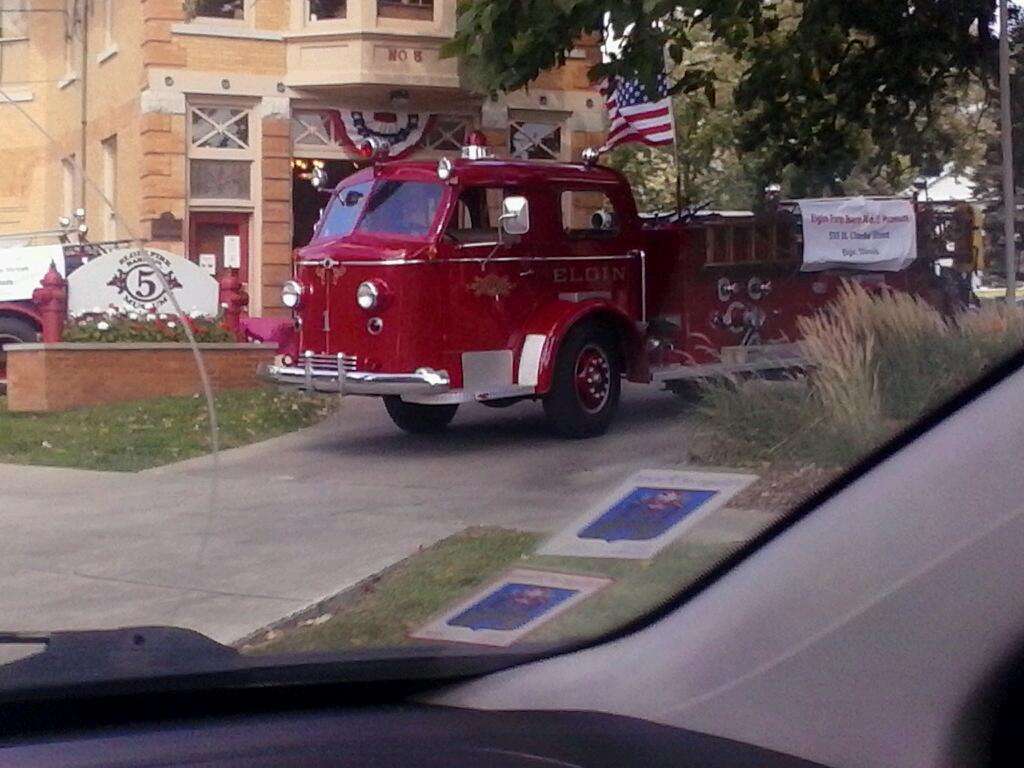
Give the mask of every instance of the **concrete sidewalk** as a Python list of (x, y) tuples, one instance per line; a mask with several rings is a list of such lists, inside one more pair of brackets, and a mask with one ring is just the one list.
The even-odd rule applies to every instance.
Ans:
[(590, 503), (633, 472), (645, 468), (677, 468), (687, 463), (687, 411), (672, 395), (643, 388), (627, 388), (620, 418), (609, 435), (595, 440), (563, 441), (545, 433), (538, 404), (522, 404), (500, 411), (477, 406), (463, 407), (448, 435), (415, 438), (396, 431), (376, 400), (349, 398), (333, 419), (310, 430), (222, 454), (217, 463), (207, 457), (133, 475), (0, 465), (0, 630), (39, 630), (169, 624), (191, 627), (221, 641), (232, 641), (357, 582), (433, 542), (474, 524), (552, 532), (575, 517)]

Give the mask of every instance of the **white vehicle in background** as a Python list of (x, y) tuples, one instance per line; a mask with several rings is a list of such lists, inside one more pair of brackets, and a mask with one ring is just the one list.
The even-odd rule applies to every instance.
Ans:
[(73, 218), (62, 218), (58, 229), (25, 233), (0, 237), (0, 382), (6, 378), (6, 357), (3, 351), (4, 345), (37, 341), (41, 328), (41, 317), (32, 300), (32, 294), (52, 264), (65, 278), (89, 260), (109, 251), (130, 244), (124, 241), (91, 243), (86, 240), (88, 229), (84, 223), (85, 213), (80, 208)]

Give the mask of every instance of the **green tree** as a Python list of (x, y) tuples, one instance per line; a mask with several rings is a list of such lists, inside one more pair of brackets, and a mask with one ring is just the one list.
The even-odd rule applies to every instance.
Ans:
[[(721, 42), (702, 34), (703, 39), (696, 40), (688, 58), (704, 61), (714, 61), (717, 80), (716, 97), (713, 101), (698, 95), (678, 94), (673, 101), (676, 131), (676, 147), (683, 205), (694, 206), (709, 203), (715, 208), (744, 209), (753, 205), (758, 196), (749, 156), (744, 158), (738, 150), (736, 130), (742, 121), (731, 96), (740, 73), (739, 65)], [(632, 180), (639, 207), (647, 211), (667, 211), (675, 208), (676, 165), (671, 148), (654, 149), (631, 143), (618, 148), (610, 154), (608, 163), (624, 172)]]
[[(506, 91), (525, 86), (543, 70), (563, 63), (574, 40), (583, 34), (598, 33), (616, 38), (607, 60), (590, 70), (594, 80), (613, 75), (641, 78), (650, 85), (664, 68), (666, 54), (674, 66), (682, 66), (674, 91), (693, 100), (701, 98), (717, 117), (719, 90), (731, 90), (735, 151), (754, 190), (772, 181), (785, 181), (789, 195), (842, 193), (851, 179), (890, 187), (916, 171), (938, 172), (964, 135), (949, 117), (971, 85), (988, 82), (995, 66), (995, 46), (991, 33), (995, 0), (686, 0), (465, 0), (460, 4), (457, 33), (446, 52), (459, 56), (482, 91)], [(702, 40), (710, 40), (725, 54), (704, 60), (692, 55)], [(722, 74), (733, 66), (739, 71), (733, 89)], [(689, 102), (684, 110), (699, 110)]]
[[(1024, 22), (1017, 13), (1011, 19), (1010, 34), (1011, 68), (1010, 72), (1011, 110), (1011, 121), (1014, 152), (1013, 163), (1015, 186), (1019, 196), (1024, 188)], [(995, 203), (1002, 203), (1002, 154), (1000, 130), (1001, 125), (999, 95), (993, 91), (986, 106), (993, 128), (986, 136), (987, 141), (984, 152), (984, 161), (978, 165), (975, 173), (976, 193), (979, 199)]]
[[(756, 205), (766, 183), (780, 183), (786, 196), (818, 192), (802, 167), (790, 165), (777, 177), (767, 177), (759, 149), (742, 149), (740, 145), (744, 117), (734, 102), (733, 92), (743, 73), (743, 65), (721, 41), (714, 41), (704, 31), (693, 31), (694, 44), (676, 72), (685, 71), (691, 62), (709, 64), (716, 73), (716, 99), (712, 102), (698, 94), (678, 94), (674, 104), (683, 203), (689, 205), (708, 203), (716, 209), (747, 209)], [(980, 165), (993, 128), (986, 92), (976, 83), (946, 98), (936, 121), (937, 132), (949, 138), (942, 151), (947, 163), (961, 175)], [(652, 149), (633, 144), (615, 149), (606, 162), (624, 171), (633, 183), (638, 202), (643, 210), (671, 210), (675, 205), (675, 166), (669, 149)], [(867, 131), (861, 131), (859, 141), (853, 145), (858, 159), (844, 177), (836, 177), (826, 190), (846, 195), (903, 193), (924, 170), (905, 155), (893, 155), (883, 164), (872, 163), (876, 150)], [(799, 8), (790, 1), (789, 24), (799, 19)]]

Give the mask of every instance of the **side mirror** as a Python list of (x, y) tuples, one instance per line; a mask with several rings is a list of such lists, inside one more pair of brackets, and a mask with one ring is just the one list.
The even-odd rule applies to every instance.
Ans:
[(502, 209), (502, 213), (499, 218), (502, 228), (507, 235), (522, 235), (527, 233), (530, 228), (529, 205), (527, 199), (521, 196), (511, 196), (504, 199)]

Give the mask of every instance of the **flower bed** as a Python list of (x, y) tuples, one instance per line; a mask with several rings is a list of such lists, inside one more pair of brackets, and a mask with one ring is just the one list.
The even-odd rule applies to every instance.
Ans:
[(70, 318), (62, 333), (62, 342), (110, 343), (184, 343), (189, 341), (187, 330), (191, 330), (193, 338), (200, 343), (224, 343), (236, 341), (235, 335), (220, 318), (210, 318), (197, 313), (182, 317), (156, 312), (152, 310), (135, 312), (113, 307), (103, 310), (99, 308)]
[[(201, 381), (191, 345), (174, 341), (129, 343), (104, 342), (65, 342), (53, 344), (18, 344), (8, 346), (8, 410), (15, 412), (44, 412), (63, 411), (88, 406), (170, 396), (196, 394), (202, 391)], [(261, 385), (256, 373), (259, 365), (272, 361), (276, 351), (273, 345), (205, 342), (198, 345), (214, 391), (255, 387)]]

